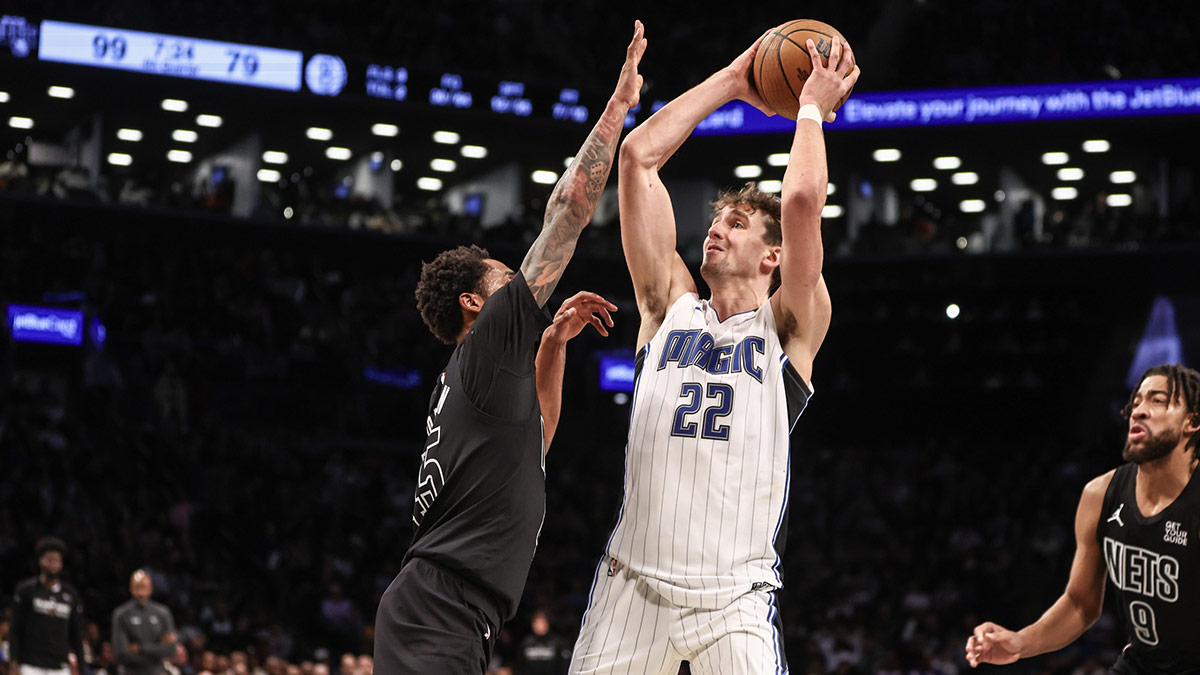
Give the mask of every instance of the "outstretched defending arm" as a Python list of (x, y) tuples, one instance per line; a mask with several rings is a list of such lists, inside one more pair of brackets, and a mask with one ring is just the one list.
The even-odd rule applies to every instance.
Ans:
[(637, 346), (645, 344), (655, 333), (671, 303), (683, 293), (695, 290), (695, 283), (676, 250), (676, 225), (670, 198), (659, 176), (659, 171), (699, 124), (711, 113), (731, 100), (742, 99), (771, 114), (749, 83), (748, 74), (761, 38), (729, 65), (672, 101), (631, 132), (622, 144), (619, 165), (619, 192), (622, 242), (641, 318)]
[(541, 233), (528, 252), (520, 268), (538, 305), (543, 307), (549, 299), (574, 251), (580, 233), (592, 218), (610, 172), (617, 144), (627, 112), (638, 103), (642, 81), (637, 68), (646, 45), (641, 22), (637, 20), (633, 38), (627, 49), (625, 61), (615, 90), (600, 118), (571, 164), (562, 175), (550, 196)]
[(556, 314), (553, 323), (544, 331), (536, 358), (536, 383), (543, 423), (544, 449), (548, 452), (555, 434), (560, 416), (563, 378), (565, 366), (566, 343), (578, 335), (589, 322), (604, 338), (609, 336), (607, 328), (614, 326), (610, 312), (616, 312), (618, 307), (597, 294), (585, 291), (581, 291), (564, 302)]
[[(821, 213), (825, 203), (828, 175), (826, 151), (820, 119), (833, 119), (833, 106), (849, 94), (860, 74), (849, 45), (834, 39), (827, 65), (810, 39), (807, 44), (813, 67), (799, 97), (801, 115), (798, 119), (783, 184), (781, 199), (781, 228), (783, 241), (780, 268), (781, 287), (772, 301), (783, 344), (793, 366), (806, 381), (811, 379), (812, 362), (828, 330), (831, 313), (830, 299), (822, 277), (823, 249), (820, 230)], [(804, 117), (805, 106), (815, 106), (818, 119)]]
[(1094, 624), (1101, 614), (1105, 587), (1105, 565), (1097, 533), (1105, 493), (1114, 473), (1110, 472), (1089, 482), (1083, 492), (1077, 512), (1075, 527), (1077, 546), (1066, 590), (1050, 608), (1034, 623), (1015, 633), (991, 622), (986, 622), (976, 627), (966, 646), (966, 659), (973, 668), (982, 663), (1006, 664), (1062, 648), (1072, 643)]

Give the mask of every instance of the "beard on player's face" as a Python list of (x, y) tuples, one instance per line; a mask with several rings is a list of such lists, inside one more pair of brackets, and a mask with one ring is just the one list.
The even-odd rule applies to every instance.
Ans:
[(1178, 445), (1182, 437), (1179, 431), (1164, 430), (1154, 434), (1147, 433), (1145, 438), (1137, 442), (1127, 441), (1122, 452), (1123, 461), (1133, 462), (1139, 465), (1168, 456)]

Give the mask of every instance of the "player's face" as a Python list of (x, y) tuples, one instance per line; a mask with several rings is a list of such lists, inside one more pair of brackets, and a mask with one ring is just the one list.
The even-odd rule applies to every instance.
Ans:
[(506, 265), (498, 260), (488, 258), (483, 261), (490, 269), (484, 275), (482, 286), (484, 291), (482, 297), (484, 301), (501, 288), (515, 277), (515, 272)]
[(1123, 460), (1140, 464), (1167, 456), (1179, 445), (1188, 414), (1180, 396), (1173, 400), (1168, 397), (1168, 378), (1164, 375), (1155, 375), (1143, 380), (1133, 400), (1126, 443), (1122, 453)]
[(724, 207), (715, 215), (704, 243), (704, 251), (701, 274), (710, 285), (721, 278), (736, 277), (751, 277), (761, 273), (761, 264), (772, 248), (764, 242), (766, 232), (765, 215), (745, 203)]
[(57, 551), (48, 551), (39, 558), (39, 565), (42, 572), (51, 577), (57, 577), (62, 570), (63, 564), (62, 555)]
[(130, 594), (136, 599), (143, 602), (148, 601), (152, 594), (152, 582), (149, 576), (145, 574), (137, 574), (132, 577), (130, 585)]

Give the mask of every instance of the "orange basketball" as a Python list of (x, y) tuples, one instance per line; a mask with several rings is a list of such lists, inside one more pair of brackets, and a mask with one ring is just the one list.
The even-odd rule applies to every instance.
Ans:
[[(823, 22), (807, 19), (790, 21), (774, 28), (763, 40), (756, 54), (751, 73), (753, 83), (762, 99), (779, 115), (795, 120), (799, 108), (798, 98), (802, 88), (811, 71), (812, 60), (807, 50), (806, 41), (812, 38), (826, 65), (834, 39), (844, 39), (840, 32)], [(844, 98), (834, 108), (835, 112), (845, 102)]]

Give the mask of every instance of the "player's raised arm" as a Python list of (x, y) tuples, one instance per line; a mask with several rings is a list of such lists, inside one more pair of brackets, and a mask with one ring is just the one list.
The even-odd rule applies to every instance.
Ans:
[(821, 121), (833, 119), (833, 107), (848, 95), (860, 74), (849, 45), (834, 38), (827, 65), (810, 39), (806, 45), (812, 60), (812, 68), (799, 97), (800, 108), (781, 197), (781, 227), (783, 240), (780, 270), (781, 283), (776, 309), (781, 325), (788, 334), (784, 338), (793, 364), (807, 380), (811, 371), (811, 361), (824, 338), (829, 323), (830, 300), (822, 278), (823, 250), (820, 228), (828, 181), (827, 159)]
[(659, 170), (706, 117), (729, 101), (742, 99), (771, 114), (750, 84), (747, 76), (762, 37), (729, 65), (672, 101), (632, 131), (622, 144), (618, 180), (622, 242), (642, 319), (638, 342), (639, 347), (652, 337), (671, 303), (683, 293), (695, 290), (694, 282), (676, 251), (676, 226), (670, 198), (659, 176)]
[(1099, 617), (1102, 610), (1105, 586), (1105, 565), (1097, 533), (1105, 494), (1115, 472), (1111, 472), (1090, 481), (1083, 491), (1077, 513), (1075, 528), (1077, 546), (1066, 590), (1050, 608), (1034, 623), (1017, 632), (1011, 631), (989, 621), (976, 627), (966, 646), (966, 659), (973, 668), (982, 663), (1006, 664), (1062, 648), (1078, 639)]
[(610, 312), (616, 312), (618, 307), (597, 294), (585, 291), (581, 291), (563, 303), (556, 314), (552, 324), (544, 331), (536, 358), (536, 383), (543, 424), (544, 450), (548, 452), (555, 434), (560, 416), (563, 378), (565, 366), (566, 343), (578, 335), (589, 322), (603, 337), (608, 337), (608, 328), (614, 326)]
[(563, 173), (550, 196), (541, 233), (528, 252), (520, 268), (539, 306), (544, 306), (549, 299), (574, 251), (580, 233), (592, 218), (608, 178), (626, 115), (638, 102), (643, 79), (636, 70), (646, 46), (641, 21), (636, 21), (633, 39), (627, 48), (625, 61), (615, 90), (600, 118), (570, 165)]

